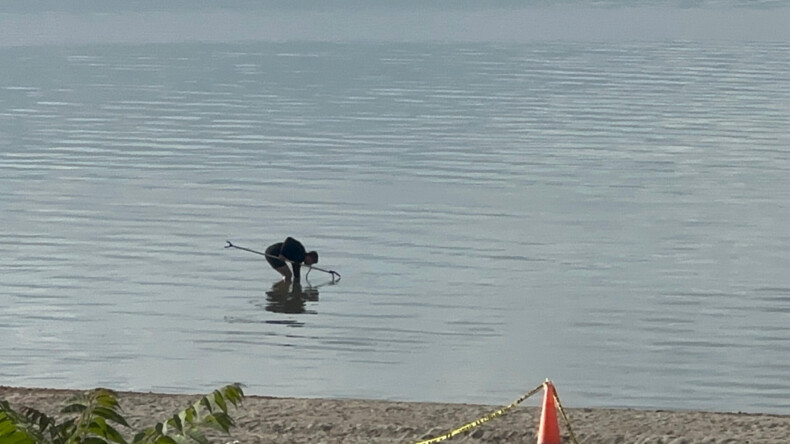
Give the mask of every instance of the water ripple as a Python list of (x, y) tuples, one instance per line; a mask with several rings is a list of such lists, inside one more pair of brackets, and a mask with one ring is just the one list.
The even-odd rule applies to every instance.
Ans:
[[(790, 49), (786, 44), (665, 42), (565, 43), (522, 44), (357, 44), (251, 43), (224, 45), (96, 46), (0, 50), (6, 74), (0, 84), (0, 218), (1, 332), (5, 341), (3, 383), (72, 387), (105, 384), (124, 389), (200, 390), (225, 377), (244, 381), (263, 394), (290, 396), (350, 396), (499, 403), (501, 393), (518, 393), (534, 374), (563, 380), (567, 401), (577, 405), (782, 411), (788, 390), (785, 380), (790, 306), (786, 222), (790, 218), (789, 147)], [(310, 274), (311, 298), (271, 301), (275, 275), (259, 257), (221, 248), (226, 239), (260, 249), (291, 234), (299, 238), (345, 276), (339, 285), (326, 284), (319, 273)], [(193, 376), (175, 381), (188, 365)]]

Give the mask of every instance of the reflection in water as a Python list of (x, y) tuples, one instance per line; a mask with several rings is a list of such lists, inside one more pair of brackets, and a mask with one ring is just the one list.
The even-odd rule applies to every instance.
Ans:
[(315, 311), (306, 311), (305, 306), (307, 301), (313, 302), (318, 301), (318, 291), (317, 287), (309, 287), (303, 288), (300, 283), (295, 283), (291, 284), (285, 281), (281, 281), (274, 284), (271, 290), (266, 292), (267, 296), (265, 310), (272, 312), (294, 314), (300, 314), (304, 313), (311, 314), (315, 314)]

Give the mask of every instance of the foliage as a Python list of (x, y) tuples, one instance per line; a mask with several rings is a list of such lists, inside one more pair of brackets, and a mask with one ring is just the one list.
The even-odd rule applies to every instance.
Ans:
[[(116, 429), (115, 424), (131, 428), (123, 416), (115, 393), (106, 389), (95, 389), (73, 397), (61, 411), (66, 418), (61, 422), (35, 409), (24, 407), (16, 411), (4, 400), (0, 400), (0, 441), (4, 444), (107, 444), (111, 443), (128, 444), (123, 435)], [(208, 428), (228, 433), (234, 422), (228, 414), (228, 403), (238, 407), (245, 396), (239, 383), (226, 386), (200, 399), (190, 406), (164, 421), (135, 433), (132, 444), (177, 444), (194, 442), (205, 444), (209, 442), (202, 430)]]

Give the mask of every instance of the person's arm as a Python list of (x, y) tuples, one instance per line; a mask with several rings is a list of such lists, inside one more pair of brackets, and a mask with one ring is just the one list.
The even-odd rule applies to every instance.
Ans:
[(292, 262), (293, 276), (293, 280), (296, 284), (300, 282), (300, 272), (301, 264), (299, 263), (294, 262), (293, 264)]

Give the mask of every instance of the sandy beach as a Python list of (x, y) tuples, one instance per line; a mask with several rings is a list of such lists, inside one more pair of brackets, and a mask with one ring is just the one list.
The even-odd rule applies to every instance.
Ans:
[[(230, 410), (237, 423), (230, 436), (218, 436), (213, 442), (266, 443), (411, 443), (443, 434), (503, 406), (350, 400), (277, 398), (248, 395), (240, 409)], [(565, 406), (574, 431), (580, 443), (637, 443), (641, 444), (724, 443), (787, 443), (790, 439), (790, 416), (759, 414), (576, 408)], [(519, 407), (447, 442), (490, 443), (535, 443), (538, 423), (539, 407)], [(126, 417), (134, 428), (150, 426), (194, 402), (200, 395), (178, 395), (153, 393), (119, 392), (118, 396)], [(52, 414), (76, 391), (64, 390), (0, 387), (0, 398), (9, 401), (13, 407), (28, 406)], [(560, 418), (564, 442), (571, 442), (568, 432)]]

